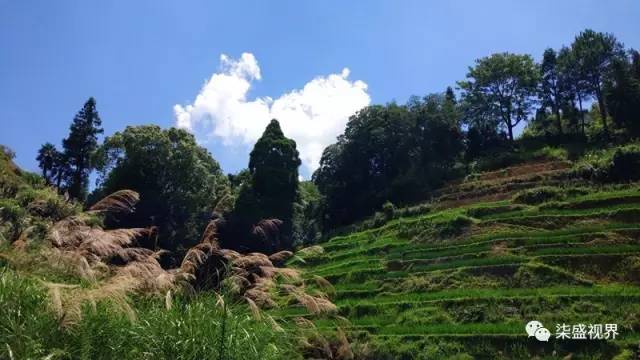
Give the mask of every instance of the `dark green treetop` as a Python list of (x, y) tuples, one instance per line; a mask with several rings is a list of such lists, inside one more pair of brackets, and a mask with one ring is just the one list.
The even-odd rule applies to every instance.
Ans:
[(463, 99), (467, 104), (467, 108), (473, 109), (476, 115), (491, 121), (498, 120), (507, 128), (509, 139), (513, 140), (513, 128), (521, 122), (527, 119), (533, 108), (539, 76), (539, 71), (531, 56), (508, 53), (499, 53), (477, 60), (475, 67), (470, 67), (467, 79), (458, 83), (463, 92)]
[(82, 200), (85, 198), (88, 184), (88, 176), (93, 167), (91, 159), (94, 152), (98, 145), (97, 136), (103, 132), (101, 120), (97, 111), (95, 98), (91, 97), (84, 105), (82, 109), (77, 113), (70, 127), (70, 132), (67, 138), (63, 140), (64, 154), (66, 165), (69, 169), (68, 190), (70, 195), (75, 198)]

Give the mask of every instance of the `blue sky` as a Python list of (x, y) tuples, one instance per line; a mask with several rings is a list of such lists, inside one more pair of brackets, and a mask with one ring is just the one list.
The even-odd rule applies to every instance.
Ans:
[[(29, 170), (38, 170), (35, 158), (38, 147), (46, 141), (60, 144), (74, 115), (90, 95), (96, 97), (106, 136), (131, 125), (152, 123), (168, 128), (176, 123), (175, 105), (195, 105), (190, 117), (202, 120), (192, 129), (228, 173), (246, 167), (248, 150), (255, 135), (241, 127), (226, 129), (228, 136), (211, 136), (207, 126), (216, 128), (218, 135), (225, 133), (219, 122), (206, 123), (201, 117), (221, 116), (237, 109), (243, 110), (230, 116), (234, 120), (259, 101), (263, 117), (281, 113), (277, 105), (314, 103), (313, 112), (327, 115), (306, 120), (332, 122), (318, 131), (330, 130), (317, 145), (325, 143), (344, 122), (333, 118), (351, 110), (346, 104), (338, 113), (326, 98), (349, 99), (340, 92), (331, 98), (331, 91), (347, 91), (360, 101), (383, 103), (394, 100), (404, 102), (411, 95), (440, 91), (464, 77), (468, 66), (477, 58), (499, 51), (529, 53), (539, 58), (545, 48), (568, 44), (579, 31), (585, 28), (614, 33), (626, 46), (640, 48), (640, 2), (635, 0), (439, 1), (177, 1), (60, 1), (0, 0), (0, 142), (16, 150), (18, 164)], [(239, 76), (236, 80), (249, 87), (225, 109), (196, 106), (196, 97), (207, 81), (215, 98), (223, 85), (214, 75)], [(306, 84), (318, 85), (324, 92), (320, 99), (311, 97), (313, 86), (307, 90)], [(292, 128), (291, 133), (299, 134), (298, 143), (312, 138), (312, 134)], [(303, 151), (311, 158), (319, 151), (311, 146)], [(260, 69), (239, 70), (243, 64), (257, 65)], [(223, 53), (229, 56), (226, 65), (220, 57)], [(301, 170), (308, 177), (310, 167)]]

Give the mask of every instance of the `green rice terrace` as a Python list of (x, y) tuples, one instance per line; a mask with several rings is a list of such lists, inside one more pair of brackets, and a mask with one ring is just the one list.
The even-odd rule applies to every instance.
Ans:
[[(640, 335), (640, 184), (597, 185), (574, 177), (571, 164), (563, 161), (541, 161), (473, 175), (440, 190), (435, 201), (411, 208), (390, 210), (385, 215), (387, 221), (379, 226), (332, 238), (325, 242), (299, 251), (289, 264), (304, 271), (305, 278), (321, 277), (331, 282), (323, 286), (337, 307), (337, 316), (312, 317), (306, 307), (296, 306), (271, 310), (270, 314), (277, 317), (312, 320), (309, 325), (328, 333), (338, 328), (346, 333), (355, 348), (359, 346), (373, 358), (532, 358), (630, 358), (637, 351)], [(617, 336), (606, 340), (556, 339), (556, 324), (617, 324)], [(525, 326), (531, 320), (541, 321), (551, 332), (550, 340), (544, 343), (526, 335)]]

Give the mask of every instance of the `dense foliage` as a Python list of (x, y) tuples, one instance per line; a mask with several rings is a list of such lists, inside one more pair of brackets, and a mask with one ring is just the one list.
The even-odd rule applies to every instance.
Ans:
[[(640, 309), (640, 248), (638, 244), (640, 204), (640, 134), (640, 53), (624, 49), (613, 35), (585, 30), (567, 48), (545, 50), (538, 65), (530, 55), (502, 52), (478, 59), (459, 86), (460, 97), (452, 90), (411, 99), (405, 104), (369, 105), (350, 117), (344, 133), (325, 149), (312, 181), (299, 181), (300, 161), (295, 141), (287, 138), (274, 118), (252, 150), (246, 170), (224, 176), (217, 161), (184, 130), (149, 125), (129, 127), (97, 143), (102, 124), (92, 97), (75, 117), (61, 151), (48, 142), (37, 152), (42, 177), (18, 169), (8, 148), (0, 147), (0, 332), (1, 358), (204, 358), (233, 359), (334, 358), (497, 358), (634, 356)], [(549, 325), (560, 319), (603, 323), (619, 319), (621, 340), (543, 344), (533, 343), (522, 334), (522, 324), (534, 317)], [(115, 217), (95, 206), (84, 212), (80, 208), (116, 191), (103, 202), (126, 209)], [(95, 192), (85, 201), (91, 170), (101, 172)], [(160, 264), (160, 248), (171, 250), (174, 256)], [(295, 253), (281, 250), (311, 245)], [(336, 334), (337, 341), (327, 342), (326, 333)], [(297, 338), (298, 328), (313, 335)], [(230, 299), (241, 299), (249, 305), (232, 303)], [(522, 137), (516, 130), (526, 124)], [(343, 231), (347, 236), (328, 236)]]
[[(444, 94), (434, 94), (421, 99), (414, 97), (405, 105), (390, 104), (369, 106), (351, 117), (344, 134), (324, 151), (319, 168), (313, 178), (325, 200), (323, 221), (324, 231), (347, 224), (379, 211), (386, 201), (401, 205), (425, 199), (434, 194), (433, 189), (458, 173), (457, 168), (486, 169), (504, 167), (530, 156), (532, 143), (540, 150), (550, 144), (584, 149), (592, 147), (607, 147), (610, 142), (625, 142), (638, 136), (640, 125), (640, 56), (636, 50), (625, 52), (622, 45), (613, 35), (586, 30), (578, 35), (569, 47), (545, 50), (540, 64), (536, 64), (530, 55), (498, 53), (480, 59), (470, 68), (465, 80), (458, 82), (462, 97), (457, 102), (452, 88)], [(526, 124), (522, 141), (517, 141), (513, 130)], [(591, 112), (583, 108), (592, 101)]]
[(84, 201), (87, 195), (89, 175), (94, 168), (93, 155), (98, 145), (98, 135), (103, 133), (101, 120), (96, 108), (96, 100), (91, 96), (73, 119), (68, 137), (63, 140), (63, 151), (58, 151), (52, 143), (45, 143), (38, 152), (37, 160), (42, 171), (43, 178), (50, 184), (54, 184), (60, 192), (66, 192), (73, 198)]
[[(273, 119), (266, 128), (262, 136), (256, 143), (250, 155), (248, 174), (249, 180), (242, 183), (231, 218), (231, 222), (227, 237), (226, 244), (232, 248), (260, 250), (266, 252), (271, 252), (286, 248), (291, 248), (293, 240), (292, 235), (294, 207), (298, 192), (298, 168), (301, 163), (298, 154), (295, 141), (285, 137), (277, 120)], [(258, 231), (255, 226), (264, 220), (276, 219), (282, 222), (276, 231)]]
[(414, 98), (406, 105), (391, 104), (384, 106), (369, 106), (351, 117), (343, 136), (339, 137), (338, 142), (325, 149), (318, 169), (313, 178), (322, 194), (326, 196), (326, 213), (325, 224), (329, 226), (345, 225), (378, 209), (388, 200), (401, 205), (424, 197), (426, 192), (441, 184), (450, 173), (462, 150), (462, 137), (459, 125), (460, 120), (452, 90), (444, 94), (432, 94), (422, 99)]
[(229, 191), (227, 178), (222, 174), (220, 167), (207, 150), (199, 146), (192, 135), (183, 130), (173, 128), (166, 130), (151, 125), (145, 126), (129, 127), (105, 139), (104, 144), (99, 148), (96, 156), (102, 176), (99, 185), (93, 198), (97, 199), (121, 189), (129, 189), (139, 192), (141, 199), (134, 214), (118, 219), (117, 227), (138, 227), (157, 226), (159, 230), (159, 245), (166, 249), (175, 249), (179, 246), (187, 247), (196, 243), (210, 218), (215, 204)]
[(467, 76), (467, 80), (459, 82), (463, 98), (472, 123), (487, 123), (506, 128), (510, 140), (514, 139), (514, 127), (527, 119), (534, 105), (536, 89), (539, 79), (538, 69), (531, 56), (527, 55), (519, 55), (508, 53), (499, 53), (477, 60), (475, 67), (471, 67)]

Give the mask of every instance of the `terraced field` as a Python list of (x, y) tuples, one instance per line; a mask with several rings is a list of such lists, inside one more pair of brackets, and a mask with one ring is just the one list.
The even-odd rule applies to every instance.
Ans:
[[(439, 197), (424, 209), (424, 213), (406, 217), (395, 217), (380, 227), (333, 238), (317, 247), (300, 252), (291, 265), (303, 269), (306, 277), (320, 276), (330, 281), (334, 288), (331, 298), (338, 307), (337, 316), (310, 317), (305, 308), (293, 307), (272, 310), (273, 314), (283, 318), (309, 317), (318, 329), (330, 333), (338, 327), (346, 331), (352, 343), (371, 358), (506, 358), (624, 358), (637, 356), (640, 339), (640, 190), (639, 184), (597, 185), (571, 179), (569, 163), (543, 162), (473, 176), (440, 191)], [(599, 340), (556, 339), (556, 324), (618, 324), (617, 339)], [(548, 343), (526, 336), (525, 324), (532, 319), (541, 322), (553, 333)], [(544, 196), (528, 200), (523, 191)]]

